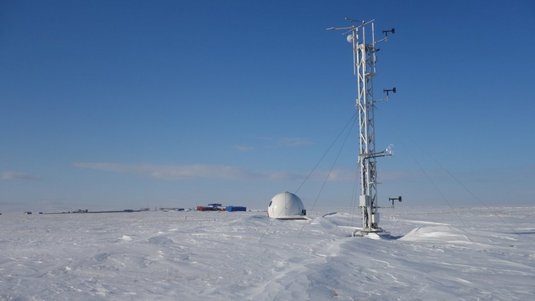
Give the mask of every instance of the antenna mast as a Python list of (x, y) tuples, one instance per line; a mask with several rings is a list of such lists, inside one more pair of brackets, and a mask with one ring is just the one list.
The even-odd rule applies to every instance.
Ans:
[[(347, 34), (346, 39), (352, 45), (353, 53), (353, 70), (357, 80), (357, 90), (356, 107), (358, 112), (359, 132), (359, 144), (358, 161), (360, 173), (360, 184), (359, 205), (362, 215), (362, 230), (357, 230), (354, 234), (364, 235), (371, 232), (380, 232), (384, 231), (379, 227), (379, 218), (377, 194), (377, 179), (376, 158), (393, 155), (390, 146), (384, 150), (377, 152), (375, 148), (375, 127), (374, 114), (375, 100), (373, 94), (373, 80), (376, 74), (376, 65), (378, 48), (376, 46), (379, 42), (387, 41), (389, 33), (395, 33), (395, 29), (383, 30), (384, 37), (380, 41), (375, 41), (375, 32), (374, 19), (367, 21), (361, 21), (359, 25), (353, 25), (342, 27), (331, 27), (326, 30), (341, 30)], [(384, 90), (387, 98), (390, 92), (396, 93), (396, 88)], [(345, 18), (348, 22), (355, 23), (353, 19)]]

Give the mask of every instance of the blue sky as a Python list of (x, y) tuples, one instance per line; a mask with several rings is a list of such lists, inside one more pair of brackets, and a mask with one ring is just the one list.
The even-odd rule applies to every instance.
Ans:
[[(377, 148), (393, 144), (396, 156), (379, 161), (380, 202), (391, 196), (403, 195), (407, 206), (446, 204), (458, 206), (535, 204), (535, 135), (533, 83), (535, 76), (535, 4), (531, 1), (48, 1), (1, 1), (0, 14), (0, 211), (21, 210), (115, 209), (166, 206), (190, 207), (214, 201), (263, 208), (274, 194), (284, 190), (295, 191), (354, 113), (355, 85), (351, 64), (351, 49), (341, 34), (325, 31), (328, 26), (345, 25), (344, 16), (362, 19), (375, 18), (378, 29), (396, 27), (396, 35), (381, 48), (375, 85), (378, 98), (382, 89), (396, 86), (399, 92), (377, 108)], [(307, 207), (351, 207), (354, 199), (357, 135), (354, 123), (351, 133), (344, 133), (299, 192)], [(323, 191), (319, 188), (334, 165)]]

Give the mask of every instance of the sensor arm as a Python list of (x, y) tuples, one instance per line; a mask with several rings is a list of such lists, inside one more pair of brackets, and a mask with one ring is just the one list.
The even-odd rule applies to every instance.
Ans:
[(366, 160), (368, 159), (382, 157), (391, 156), (393, 155), (392, 146), (393, 145), (389, 145), (384, 151), (372, 153), (366, 153), (359, 156), (359, 160)]

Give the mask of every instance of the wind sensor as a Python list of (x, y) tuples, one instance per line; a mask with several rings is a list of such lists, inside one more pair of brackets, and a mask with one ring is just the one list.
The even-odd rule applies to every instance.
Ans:
[[(373, 80), (376, 74), (377, 53), (379, 49), (376, 44), (388, 41), (388, 34), (395, 34), (395, 29), (383, 30), (383, 39), (375, 41), (375, 19), (359, 22), (353, 19), (345, 18), (350, 24), (349, 26), (335, 27), (330, 27), (326, 30), (341, 31), (346, 35), (346, 40), (352, 45), (353, 53), (353, 70), (357, 80), (357, 90), (356, 107), (358, 112), (359, 132), (359, 140), (358, 161), (360, 173), (360, 184), (359, 205), (362, 215), (362, 229), (354, 231), (353, 236), (361, 236), (370, 233), (379, 233), (384, 231), (379, 226), (379, 209), (377, 197), (377, 169), (376, 158), (392, 155), (391, 146), (382, 151), (375, 151), (375, 129), (374, 110), (376, 101), (373, 95)], [(392, 93), (397, 93), (395, 88), (383, 90), (387, 97)]]
[(389, 33), (394, 34), (395, 34), (395, 28), (392, 28), (388, 30), (382, 30), (383, 35), (386, 37), (387, 37)]
[(397, 196), (399, 197), (391, 197), (390, 196), (389, 201), (391, 201), (391, 205), (392, 203), (391, 207), (394, 208), (395, 201), (402, 202), (402, 196)]
[(385, 94), (385, 100), (389, 100), (388, 99), (390, 95), (390, 93), (394, 93), (394, 95), (397, 91), (396, 87), (391, 88), (393, 89), (383, 89), (383, 93)]

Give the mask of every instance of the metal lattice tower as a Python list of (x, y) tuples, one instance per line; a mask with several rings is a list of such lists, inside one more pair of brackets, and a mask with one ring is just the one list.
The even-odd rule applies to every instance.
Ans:
[[(360, 175), (360, 185), (359, 204), (362, 214), (362, 233), (377, 232), (383, 231), (379, 226), (379, 219), (377, 191), (377, 177), (376, 158), (391, 155), (390, 147), (383, 151), (376, 152), (375, 147), (375, 129), (374, 114), (375, 100), (373, 94), (373, 80), (376, 74), (377, 51), (376, 44), (382, 41), (386, 41), (388, 33), (395, 33), (394, 29), (383, 32), (386, 36), (377, 42), (375, 39), (374, 19), (369, 21), (363, 21), (358, 25), (354, 25), (343, 27), (335, 27), (327, 28), (327, 30), (344, 30), (347, 34), (347, 41), (352, 44), (353, 54), (353, 65), (354, 71), (357, 81), (357, 91), (356, 108), (358, 112), (359, 132), (359, 145), (358, 160)], [(385, 90), (388, 96), (389, 91), (395, 93), (395, 88), (392, 90)], [(352, 22), (354, 21), (346, 18), (346, 20)]]

